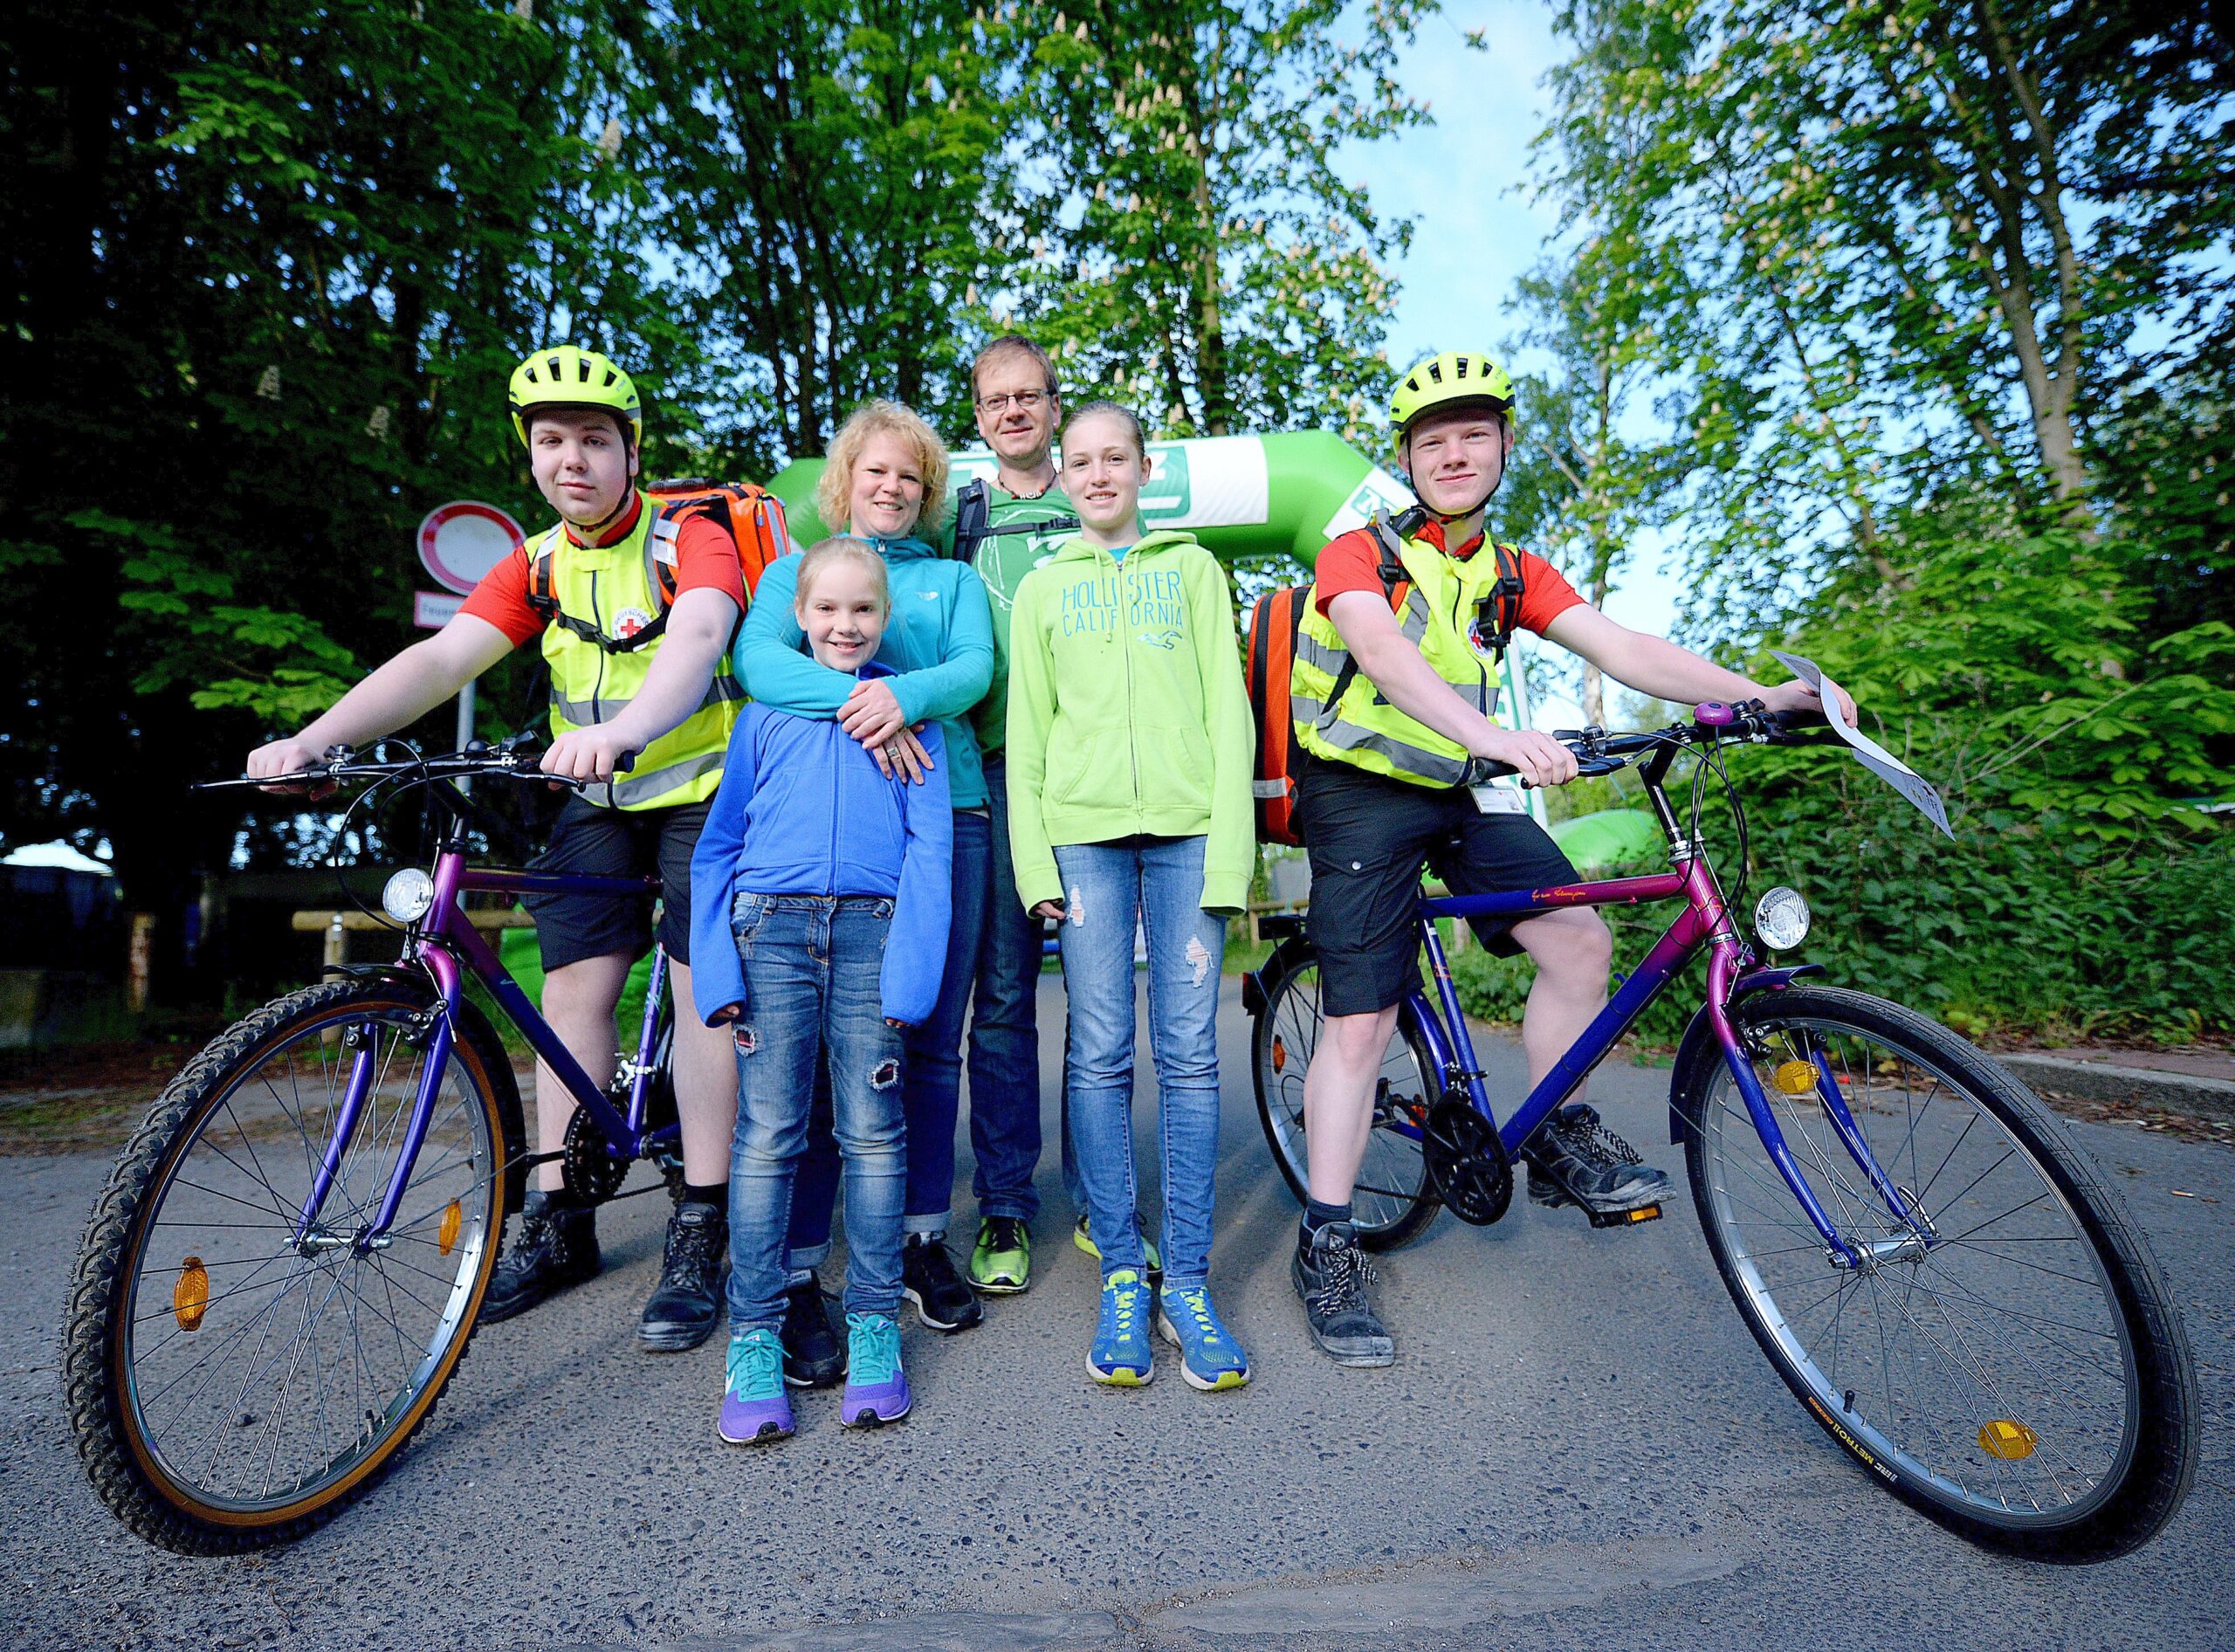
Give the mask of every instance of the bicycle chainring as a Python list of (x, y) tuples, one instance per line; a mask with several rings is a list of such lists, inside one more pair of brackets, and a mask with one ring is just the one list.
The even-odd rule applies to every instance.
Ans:
[(586, 1112), (578, 1108), (568, 1122), (560, 1160), (565, 1190), (585, 1206), (607, 1202), (616, 1194), (629, 1173), (631, 1160), (615, 1153), (603, 1132)]
[(1462, 1097), (1448, 1097), (1429, 1109), (1422, 1140), (1423, 1160), (1428, 1179), (1441, 1203), (1462, 1222), (1485, 1227), (1498, 1221), (1509, 1208), (1513, 1189), (1512, 1166), (1495, 1125)]

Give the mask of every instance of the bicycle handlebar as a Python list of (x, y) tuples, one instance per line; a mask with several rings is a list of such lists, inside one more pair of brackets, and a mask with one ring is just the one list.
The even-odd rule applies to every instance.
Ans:
[[(189, 788), (196, 793), (252, 788), (301, 788), (410, 776), (437, 780), (499, 777), (562, 785), (578, 790), (592, 783), (545, 772), (538, 766), (543, 750), (533, 735), (522, 733), (490, 747), (476, 740), (459, 753), (389, 761), (357, 761), (353, 748), (339, 746), (327, 748), (323, 767), (279, 776), (237, 778), (195, 783)], [(624, 754), (615, 763), (615, 773), (626, 773), (633, 764), (635, 754)]]
[[(1811, 743), (1813, 732), (1832, 733), (1819, 712), (1768, 711), (1758, 699), (1736, 703), (1707, 702), (1695, 706), (1691, 721), (1674, 724), (1660, 730), (1612, 733), (1599, 726), (1552, 731), (1551, 737), (1578, 758), (1578, 778), (1612, 774), (1627, 767), (1631, 757), (1675, 745), (1691, 746), (1727, 740), (1787, 745)], [(1464, 783), (1473, 784), (1519, 773), (1513, 765), (1479, 758), (1469, 761)]]

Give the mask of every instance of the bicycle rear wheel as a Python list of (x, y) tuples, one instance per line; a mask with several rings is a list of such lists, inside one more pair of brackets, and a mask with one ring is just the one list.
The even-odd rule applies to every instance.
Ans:
[[(1441, 1095), (1441, 1075), (1408, 1006), (1405, 1008), (1385, 1054), (1375, 1092), (1373, 1125), (1353, 1194), (1354, 1222), (1360, 1243), (1372, 1250), (1393, 1249), (1419, 1236), (1440, 1208), (1421, 1152), (1421, 1132), (1428, 1108)], [(1317, 964), (1309, 949), (1290, 953), (1291, 962), (1265, 984), (1265, 1004), (1253, 1030), (1253, 1076), (1260, 1118), (1275, 1160), (1299, 1202), (1309, 1198), (1303, 1084), (1322, 1026)]]
[[(1812, 987), (1748, 998), (1737, 1013), (1758, 1076), (1794, 1159), (1845, 1240), (1867, 1258), (1863, 1268), (1838, 1267), (1770, 1160), (1720, 1051), (1711, 1050), (1681, 1081), (1692, 1191), (1712, 1255), (1742, 1316), (1779, 1374), (1834, 1440), (1907, 1503), (1974, 1542), (2036, 1559), (2077, 1563), (2114, 1558), (2143, 1543), (2170, 1518), (2183, 1496), (2197, 1457), (2197, 1383), (2183, 1328), (2146, 1242), (2063, 1125), (2011, 1077), (1963, 1040), (1923, 1016), (1861, 994)], [(1843, 1145), (1818, 1086), (1828, 1072), (1878, 1165), (1931, 1223), (1929, 1244), (1895, 1216)]]
[[(140, 1536), (184, 1553), (221, 1553), (295, 1539), (317, 1527), (373, 1483), (428, 1415), (463, 1356), (498, 1252), (507, 1195), (505, 1166), (519, 1151), (519, 1106), (509, 1063), (477, 1016), (452, 1044), (430, 1121), (392, 1226), (378, 1239), (368, 1235), (393, 1174), (428, 1056), (429, 995), (407, 983), (347, 979), (303, 989), (265, 1006), (212, 1043), (168, 1087), (121, 1155), (90, 1222), (78, 1262), (65, 1336), (65, 1388), (79, 1452), (99, 1495)], [(370, 1081), (316, 1222), (299, 1236), (300, 1216), (355, 1070)]]

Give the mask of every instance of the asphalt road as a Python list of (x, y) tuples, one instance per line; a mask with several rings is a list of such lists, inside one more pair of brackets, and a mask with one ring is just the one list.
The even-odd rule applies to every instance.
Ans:
[[(1422, 1242), (1383, 1263), (1382, 1304), (1401, 1345), (1393, 1369), (1339, 1372), (1309, 1346), (1286, 1274), (1296, 1207), (1271, 1166), (1253, 1112), (1239, 1005), (1225, 1020), (1226, 1109), (1215, 1277), (1224, 1313), (1254, 1354), (1257, 1380), (1237, 1394), (1195, 1394), (1169, 1369), (1146, 1391), (1097, 1390), (1082, 1368), (1093, 1318), (1094, 1264), (1070, 1248), (1053, 1151), (1043, 1162), (1035, 1284), (959, 1338), (905, 1332), (918, 1408), (904, 1428), (865, 1436), (840, 1430), (829, 1394), (805, 1398), (799, 1436), (779, 1448), (739, 1452), (715, 1443), (722, 1342), (677, 1357), (639, 1353), (632, 1324), (657, 1267), (664, 1199), (624, 1202), (603, 1220), (609, 1271), (596, 1283), (479, 1336), (432, 1423), (373, 1497), (296, 1548), (244, 1560), (189, 1561), (147, 1548), (109, 1518), (84, 1482), (59, 1410), (55, 1343), (68, 1266), (106, 1162), (88, 1155), (0, 1160), (0, 1646), (634, 1649), (1170, 1648), (2211, 1647), (2235, 1644), (2235, 1153), (2116, 1126), (2074, 1126), (2125, 1194), (2169, 1272), (2204, 1369), (2204, 1459), (2185, 1507), (2156, 1544), (2111, 1566), (2059, 1570), (1987, 1556), (1884, 1496), (1817, 1430), (1768, 1368), (1730, 1305), (1688, 1207), (1636, 1231), (1592, 1233), (1574, 1213), (1516, 1209), (1487, 1231), (1442, 1216)], [(1667, 1167), (1663, 1071), (1624, 1068), (1602, 1076), (1596, 1097), (1611, 1120)], [(1044, 1038), (1051, 1128), (1061, 1036)], [(1153, 1175), (1152, 1105), (1142, 1100), (1144, 1174)]]

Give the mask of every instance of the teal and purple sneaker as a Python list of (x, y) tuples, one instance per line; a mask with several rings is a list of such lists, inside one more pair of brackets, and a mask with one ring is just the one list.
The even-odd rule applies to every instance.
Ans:
[(788, 1437), (794, 1431), (794, 1418), (782, 1375), (783, 1347), (776, 1334), (765, 1327), (733, 1333), (727, 1350), (726, 1392), (717, 1429), (723, 1441), (733, 1444), (768, 1443)]
[(1207, 1392), (1237, 1388), (1249, 1382), (1250, 1373), (1247, 1353), (1221, 1324), (1210, 1303), (1206, 1287), (1198, 1286), (1163, 1291), (1157, 1325), (1165, 1337), (1182, 1350), (1182, 1377), (1192, 1387)]
[(1119, 1269), (1103, 1282), (1097, 1328), (1087, 1365), (1096, 1382), (1115, 1387), (1144, 1387), (1152, 1381), (1152, 1351), (1147, 1322), (1150, 1306), (1147, 1288), (1132, 1269)]
[(902, 1421), (911, 1411), (913, 1400), (901, 1361), (899, 1330), (896, 1318), (882, 1313), (849, 1313), (846, 1316), (849, 1333), (848, 1375), (841, 1403), (841, 1425), (856, 1428), (873, 1428)]

